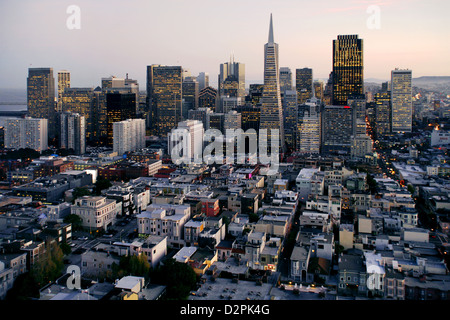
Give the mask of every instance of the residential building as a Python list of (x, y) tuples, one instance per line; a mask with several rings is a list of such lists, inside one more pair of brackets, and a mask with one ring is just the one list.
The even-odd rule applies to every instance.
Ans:
[(75, 200), (75, 202), (72, 206), (71, 210), (71, 214), (75, 214), (81, 218), (83, 227), (92, 231), (96, 231), (100, 229), (108, 230), (108, 229), (115, 221), (120, 209), (115, 200), (109, 199), (102, 196), (84, 196)]

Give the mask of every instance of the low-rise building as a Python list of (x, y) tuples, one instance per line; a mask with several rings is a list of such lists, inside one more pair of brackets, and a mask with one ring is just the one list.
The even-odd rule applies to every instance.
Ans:
[(93, 231), (101, 229), (107, 230), (115, 222), (117, 214), (120, 214), (120, 206), (115, 202), (117, 201), (101, 196), (84, 196), (75, 200), (75, 202), (72, 206), (71, 213), (79, 216), (82, 220), (82, 226)]

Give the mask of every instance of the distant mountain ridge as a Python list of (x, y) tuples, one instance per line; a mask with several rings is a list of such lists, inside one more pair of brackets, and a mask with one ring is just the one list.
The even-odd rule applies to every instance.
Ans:
[(433, 83), (445, 83), (450, 82), (450, 76), (421, 76), (423, 77), (413, 78), (413, 82), (416, 83), (428, 83), (426, 84)]

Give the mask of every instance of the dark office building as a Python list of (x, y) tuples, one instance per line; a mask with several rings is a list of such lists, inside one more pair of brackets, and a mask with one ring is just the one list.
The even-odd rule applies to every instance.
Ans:
[(211, 87), (206, 87), (200, 91), (199, 96), (199, 108), (208, 108), (213, 111), (215, 112), (218, 104), (218, 92), (215, 88)]
[(313, 83), (313, 74), (312, 69), (308, 68), (304, 68), (300, 69), (296, 69), (296, 84), (297, 98), (297, 102), (300, 106), (300, 104), (304, 104), (306, 101), (312, 97)]
[(56, 112), (55, 89), (55, 80), (53, 74), (53, 68), (28, 68), (27, 89), (27, 101), (28, 115), (33, 118), (43, 118), (48, 120), (48, 135), (50, 140), (54, 139), (57, 135), (56, 128)]
[(187, 77), (183, 80), (182, 89), (182, 95), (183, 103), (182, 101), (183, 109), (182, 113), (183, 115), (183, 119), (187, 119), (190, 110), (194, 110), (198, 109), (199, 89), (199, 84), (195, 77)]
[(116, 93), (110, 92), (106, 94), (106, 97), (107, 127), (108, 145), (113, 146), (113, 123), (129, 119), (133, 119), (137, 117), (136, 100), (136, 95), (133, 93)]
[(379, 92), (374, 95), (375, 113), (375, 131), (379, 139), (385, 136), (390, 134), (391, 130), (391, 95), (389, 90), (385, 92)]
[(351, 107), (347, 106), (325, 106), (322, 115), (322, 149), (323, 153), (329, 153), (350, 152), (352, 131), (353, 131), (353, 111)]
[(249, 104), (245, 105), (239, 106), (236, 109), (237, 112), (241, 114), (241, 128), (245, 131), (250, 130), (248, 129), (253, 129), (256, 131), (260, 130), (259, 129), (260, 113), (260, 107)]

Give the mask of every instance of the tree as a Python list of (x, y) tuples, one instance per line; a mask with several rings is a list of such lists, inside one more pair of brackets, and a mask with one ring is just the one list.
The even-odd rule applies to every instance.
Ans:
[(45, 249), (45, 253), (40, 256), (38, 262), (33, 265), (30, 272), (33, 277), (36, 281), (39, 286), (41, 287), (47, 284), (47, 283), (55, 281), (61, 274), (64, 265), (63, 261), (64, 257), (62, 250), (58, 244), (54, 241), (49, 240), (46, 244)]
[(164, 264), (151, 271), (150, 276), (153, 283), (167, 286), (167, 299), (180, 300), (187, 299), (191, 290), (195, 289), (197, 281), (197, 277), (193, 269), (187, 264), (178, 262), (173, 259), (169, 259), (164, 262)]
[(91, 192), (86, 188), (82, 188), (78, 187), (74, 189), (72, 193), (72, 203), (75, 203), (75, 200), (78, 198), (83, 197), (81, 196), (91, 195)]
[(70, 223), (71, 224), (74, 231), (83, 229), (82, 228), (82, 224), (83, 222), (81, 218), (77, 215), (73, 214), (69, 214), (69, 215), (65, 217), (63, 221), (66, 223)]
[(113, 279), (121, 278), (128, 275), (143, 277), (148, 278), (150, 269), (150, 265), (146, 257), (143, 253), (139, 255), (132, 255), (122, 256), (119, 262), (119, 264), (113, 263), (111, 269), (111, 273), (108, 274), (107, 277)]
[(108, 180), (101, 177), (99, 177), (96, 182), (95, 185), (95, 191), (97, 195), (101, 195), (101, 191), (110, 188), (112, 185), (112, 183)]

